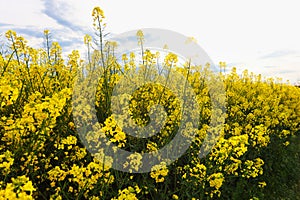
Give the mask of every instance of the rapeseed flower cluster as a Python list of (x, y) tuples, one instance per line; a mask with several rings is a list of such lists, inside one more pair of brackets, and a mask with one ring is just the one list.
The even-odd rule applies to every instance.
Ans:
[(156, 183), (164, 182), (165, 178), (168, 174), (169, 171), (167, 167), (165, 162), (163, 162), (158, 165), (153, 166), (151, 170), (150, 177), (151, 175), (151, 178), (155, 179)]

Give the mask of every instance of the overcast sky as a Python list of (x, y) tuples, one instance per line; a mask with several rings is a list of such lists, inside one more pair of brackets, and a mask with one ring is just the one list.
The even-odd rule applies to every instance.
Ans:
[(78, 0), (0, 0), (0, 31), (2, 35), (9, 29), (13, 29), (28, 40), (30, 45), (37, 47), (43, 47), (43, 29), (51, 29), (53, 40), (60, 42), (66, 52), (83, 48), (83, 37), (85, 33), (93, 33), (91, 12), (94, 6), (99, 6), (104, 10), (107, 20), (107, 32), (115, 34), (142, 28), (159, 28), (171, 30), (185, 35), (194, 37), (215, 63), (225, 61), (230, 67), (235, 66), (240, 70), (247, 69), (256, 73), (289, 79), (293, 83), (300, 79), (300, 31), (299, 24), (300, 14), (297, 0), (274, 1), (262, 0), (243, 1), (233, 0), (204, 0), (186, 0), (182, 1), (174, 0), (153, 0), (149, 1), (139, 0), (90, 0), (86, 1)]

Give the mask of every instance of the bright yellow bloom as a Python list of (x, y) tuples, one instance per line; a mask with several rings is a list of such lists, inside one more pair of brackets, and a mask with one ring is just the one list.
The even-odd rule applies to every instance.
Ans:
[(208, 179), (209, 181), (210, 187), (214, 187), (214, 188), (218, 189), (222, 186), (224, 179), (224, 177), (222, 173), (215, 173), (211, 175), (210, 175)]
[(156, 165), (151, 168), (151, 172), (150, 173), (151, 178), (154, 178), (157, 183), (162, 182), (164, 182), (165, 178), (168, 174), (169, 171), (167, 167), (165, 162), (163, 162), (158, 165)]

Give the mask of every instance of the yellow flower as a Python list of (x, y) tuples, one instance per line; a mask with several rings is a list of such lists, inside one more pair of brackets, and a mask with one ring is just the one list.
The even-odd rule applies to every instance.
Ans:
[(253, 160), (246, 160), (244, 163), (245, 167), (241, 170), (243, 174), (242, 173), (242, 177), (250, 178), (252, 177), (254, 178), (258, 176), (263, 174), (263, 168), (264, 162), (261, 158), (257, 158)]
[(291, 142), (287, 141), (283, 143), (285, 145), (283, 146), (288, 146), (290, 143)]
[(50, 31), (47, 29), (44, 30), (44, 35), (49, 35)]
[(142, 165), (142, 155), (139, 153), (136, 152), (132, 154), (126, 158), (130, 160), (128, 161), (126, 161), (123, 166), (124, 169), (128, 168), (130, 173), (131, 172), (134, 171), (132, 170), (138, 171), (138, 170)]
[(55, 187), (56, 184), (53, 180), (50, 184), (51, 187)]
[(73, 187), (71, 186), (70, 185), (68, 191), (72, 193), (73, 191)]
[(92, 15), (94, 19), (94, 21), (99, 20), (101, 23), (102, 19), (104, 19), (105, 18), (103, 10), (99, 7), (95, 7), (92, 12)]
[(116, 198), (111, 199), (114, 200), (138, 200), (137, 196), (136, 198), (136, 193), (140, 193), (136, 191), (133, 187), (129, 186), (129, 187), (122, 190), (119, 190), (119, 196)]
[(157, 145), (156, 143), (150, 141), (150, 142), (147, 143), (147, 148), (150, 152), (157, 151), (158, 150)]
[(165, 61), (164, 61), (166, 65), (167, 66), (171, 66), (172, 64), (176, 64), (178, 61), (178, 56), (175, 54), (170, 52), (170, 54), (169, 52), (165, 58)]
[(34, 191), (36, 191), (36, 190), (33, 186), (31, 181), (29, 181), (25, 183), (25, 185), (21, 187), (23, 191), (27, 191), (31, 193), (30, 194)]
[(144, 35), (142, 30), (138, 30), (136, 34), (138, 40), (138, 44), (141, 45), (143, 45), (144, 39)]
[(86, 34), (84, 37), (84, 44), (89, 45), (90, 45), (91, 41), (92, 41), (92, 37), (90, 35)]
[(71, 136), (66, 136), (68, 137), (62, 140), (62, 144), (72, 145), (76, 145), (77, 143), (77, 138), (75, 136), (69, 135)]
[(259, 182), (259, 187), (263, 188), (267, 185), (266, 182), (262, 181), (264, 182)]
[(169, 170), (168, 170), (165, 162), (162, 162), (158, 165), (156, 165), (151, 168), (151, 172), (150, 173), (151, 178), (154, 178), (157, 183), (162, 182), (164, 182), (165, 178), (168, 174)]
[(222, 173), (215, 173), (211, 175), (208, 178), (210, 186), (210, 187), (214, 187), (214, 188), (218, 189), (222, 186), (224, 179), (224, 177)]

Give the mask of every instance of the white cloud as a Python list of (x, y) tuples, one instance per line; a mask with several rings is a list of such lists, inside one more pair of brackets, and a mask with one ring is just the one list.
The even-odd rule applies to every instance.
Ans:
[(43, 3), (39, 0), (25, 0), (27, 1), (12, 0), (6, 1), (8, 0), (0, 0), (0, 6), (1, 4), (0, 11), (1, 21), (0, 23), (11, 24), (17, 26), (31, 26), (42, 27), (46, 25), (49, 26), (54, 26), (56, 25), (54, 21), (50, 19), (46, 16), (41, 13), (41, 11), (44, 7)]
[[(228, 1), (216, 0), (212, 1), (192, 0), (179, 1), (175, 0), (154, 0), (150, 1), (130, 0), (126, 1), (116, 0), (92, 0), (84, 2), (80, 0), (65, 1), (61, 0), (29, 0), (25, 1), (11, 0), (0, 0), (1, 5), (0, 14), (1, 23), (12, 24), (12, 27), (31, 27), (52, 29), (58, 39), (65, 41), (79, 41), (85, 32), (93, 33), (91, 13), (94, 6), (98, 5), (104, 10), (108, 24), (107, 31), (115, 34), (139, 28), (163, 28), (179, 32), (187, 36), (194, 36), (215, 63), (222, 61), (229, 63), (242, 63), (239, 68), (246, 68), (257, 73), (281, 75), (285, 78), (295, 82), (299, 75), (300, 69), (300, 45), (298, 22), (300, 15), (298, 11), (298, 1), (289, 0), (285, 1), (261, 1), (257, 0), (249, 1), (226, 0)], [(282, 51), (293, 52), (293, 55), (275, 55), (267, 59), (263, 57), (269, 54)], [(280, 66), (276, 70), (263, 66)], [(286, 74), (287, 70), (295, 72)], [(74, 44), (73, 47), (79, 47), (79, 44)], [(0, 27), (1, 32), (4, 27)]]

